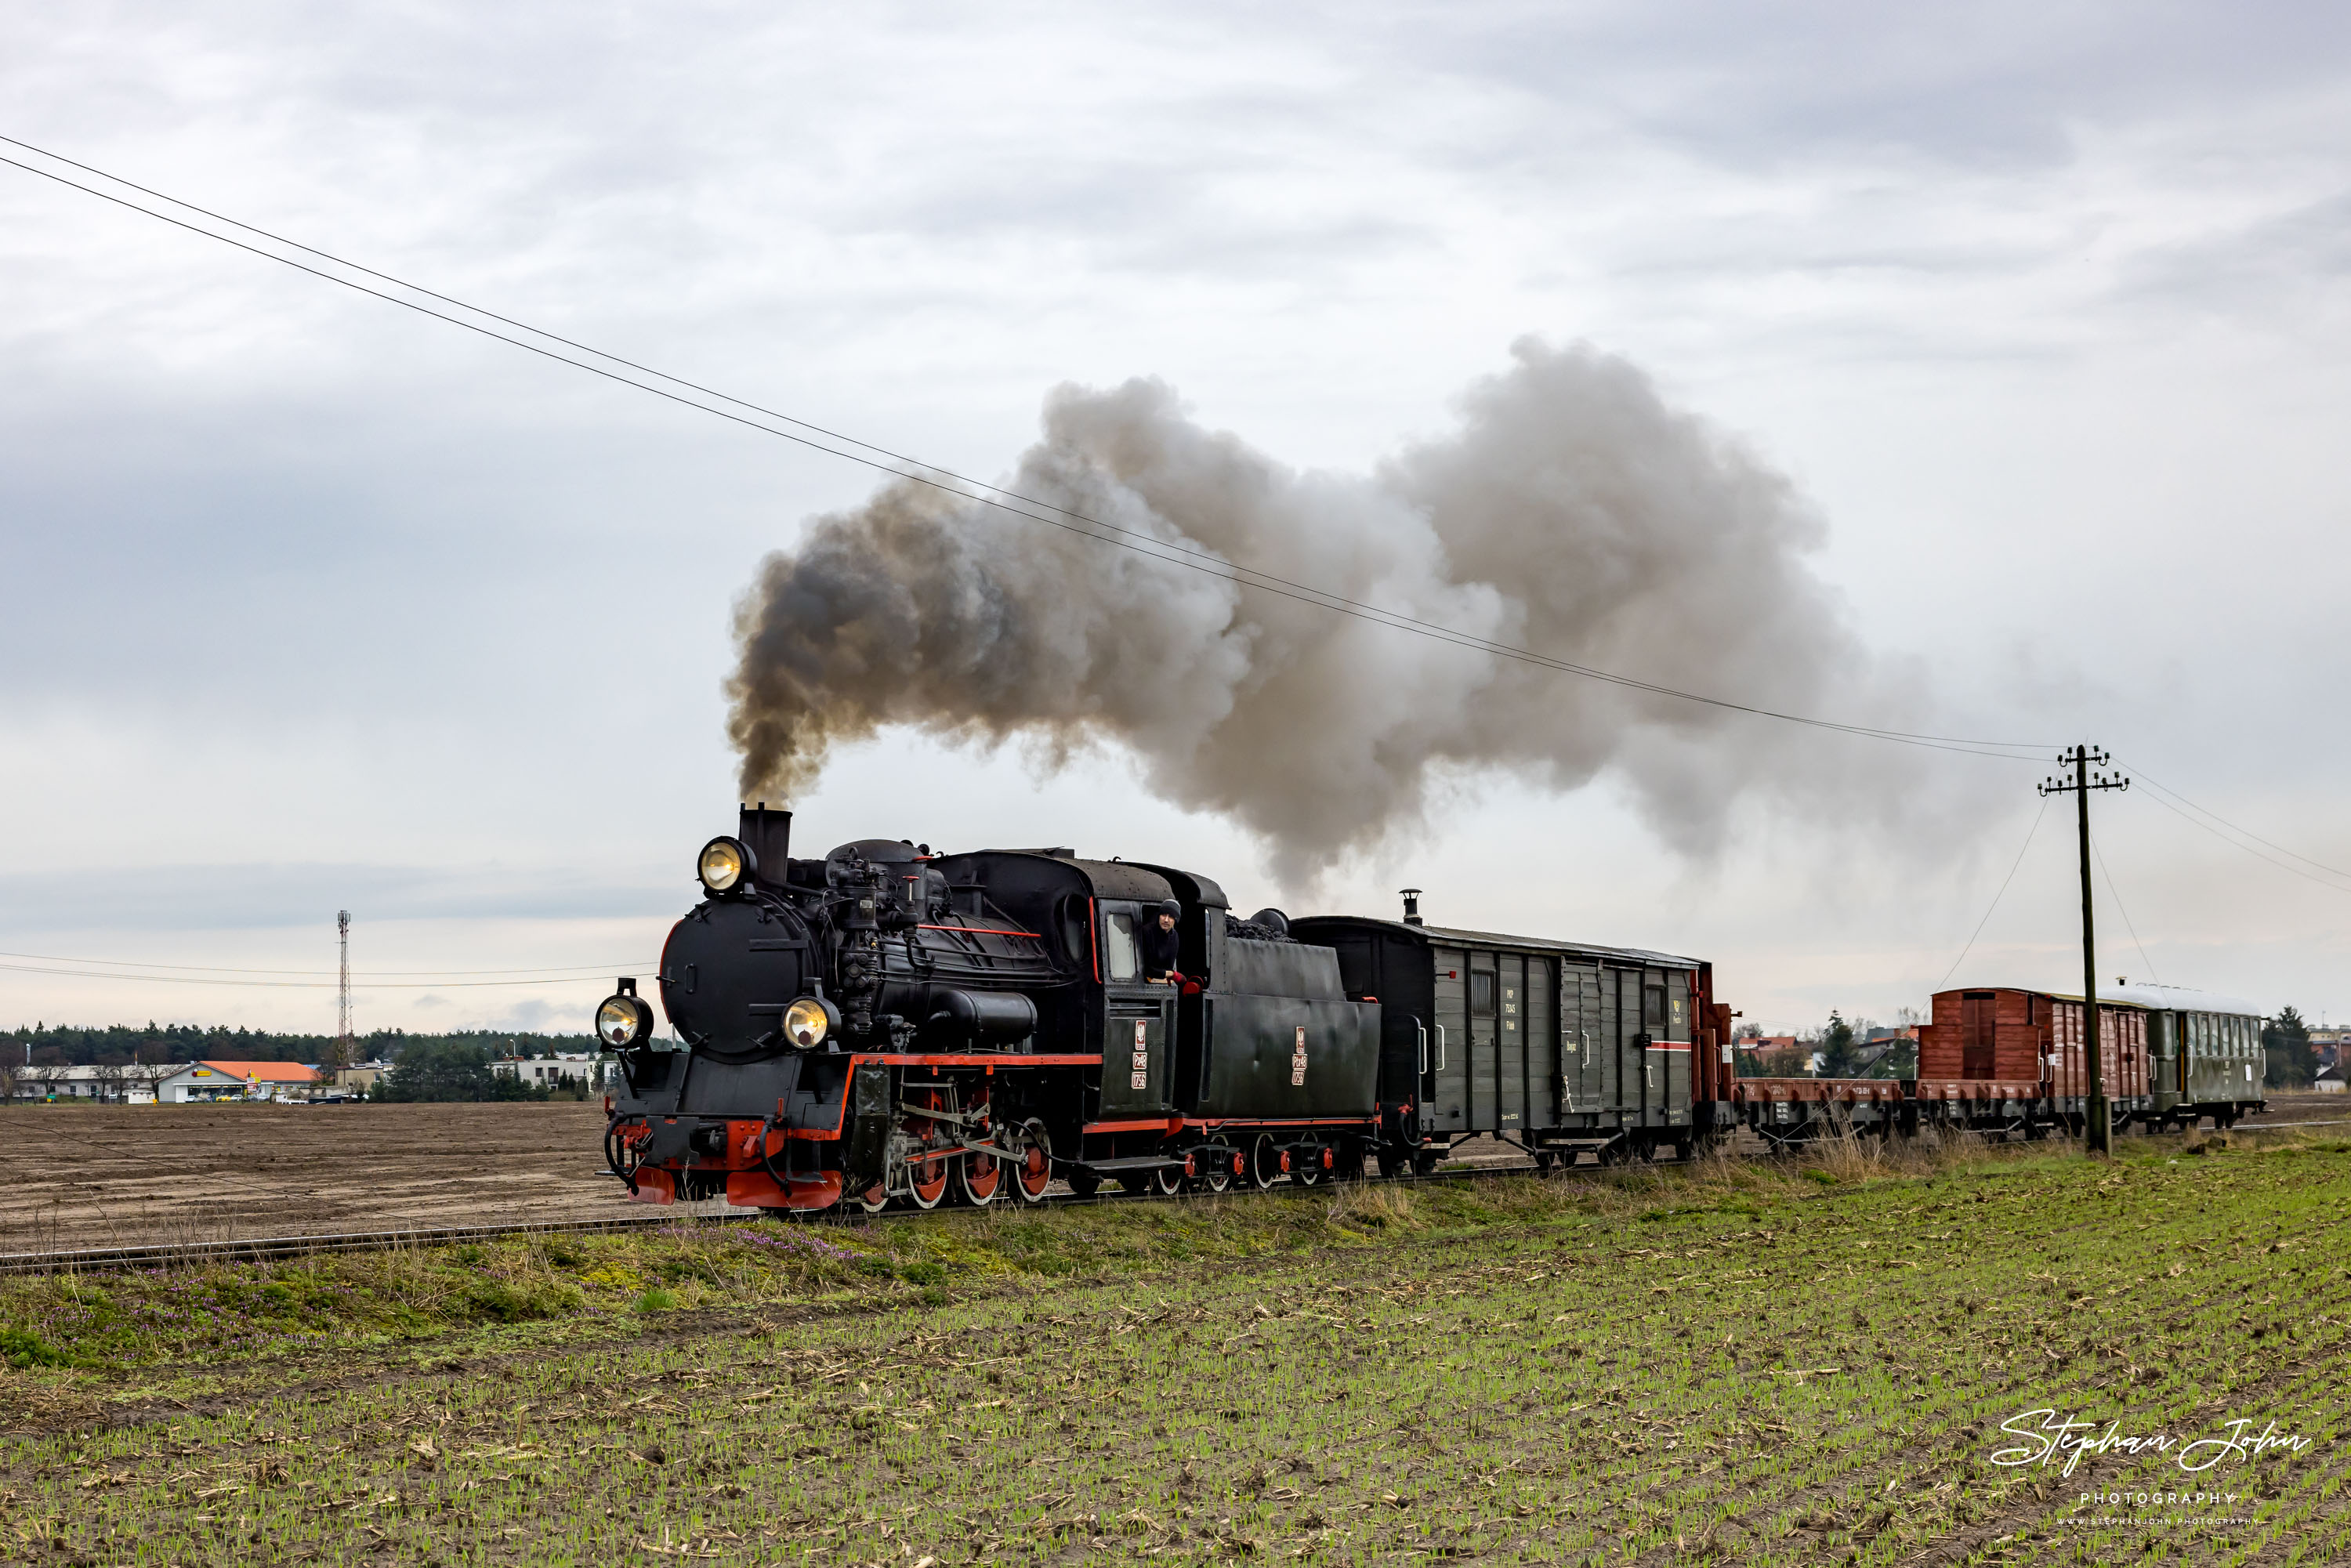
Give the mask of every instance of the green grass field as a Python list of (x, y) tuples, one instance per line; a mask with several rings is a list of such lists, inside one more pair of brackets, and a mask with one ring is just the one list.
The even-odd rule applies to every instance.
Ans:
[[(2, 1281), (0, 1556), (37, 1563), (1669, 1563), (2346, 1562), (2351, 1521), (2343, 1501), (2351, 1313), (2351, 1146), (2301, 1144), (2199, 1153), (2136, 1139), (2116, 1162), (1960, 1150), (1903, 1171), (1851, 1148), (1788, 1162), (1022, 1212), (940, 1215), (855, 1227), (682, 1226), (668, 1233), (326, 1259), (303, 1266)], [(2174, 1454), (2105, 1452), (2076, 1467), (1993, 1464), (2019, 1415), (2044, 1406), (2134, 1436), (2209, 1437), (2244, 1418), (2307, 1441), (2188, 1473)], [(2235, 1500), (2118, 1506), (2082, 1499), (2140, 1490)]]

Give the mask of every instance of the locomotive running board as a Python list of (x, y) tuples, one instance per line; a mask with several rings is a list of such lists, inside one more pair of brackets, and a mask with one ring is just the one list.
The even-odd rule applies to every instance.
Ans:
[(1184, 1166), (1186, 1162), (1181, 1158), (1153, 1156), (1129, 1156), (1091, 1161), (1078, 1160), (1056, 1161), (1072, 1168), (1099, 1173), (1113, 1173)]

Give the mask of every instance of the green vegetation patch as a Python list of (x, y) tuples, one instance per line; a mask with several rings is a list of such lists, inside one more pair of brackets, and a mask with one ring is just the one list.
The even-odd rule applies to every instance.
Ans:
[[(2172, 1145), (2104, 1166), (2043, 1152), (1991, 1162), (1971, 1152), (1917, 1171), (1836, 1167), (1831, 1187), (1774, 1165), (1455, 1186), (1388, 1184), (1285, 1197), (935, 1217), (852, 1228), (683, 1228), (666, 1235), (496, 1247), (471, 1270), (418, 1256), (397, 1266), (576, 1291), (562, 1323), (611, 1331), (550, 1342), (556, 1322), (489, 1320), (451, 1284), (433, 1359), (391, 1348), (362, 1372), (296, 1392), (263, 1369), (196, 1408), (157, 1403), (122, 1367), (13, 1371), (6, 1392), (115, 1390), (114, 1419), (36, 1422), (6, 1449), (5, 1531), (44, 1559), (230, 1563), (276, 1556), (534, 1563), (992, 1563), (1858, 1562), (2345, 1561), (2351, 1539), (2343, 1497), (2351, 1279), (2335, 1248), (2351, 1207), (2351, 1156), (2240, 1147), (2189, 1160)], [(2205, 1433), (2233, 1416), (2276, 1420), (2312, 1445), (2230, 1466), (2231, 1524), (2113, 1523), (2081, 1494), (2180, 1479), (2160, 1456), (2098, 1455), (2074, 1473), (1993, 1465), (2002, 1422), (2043, 1406), (2135, 1429)], [(247, 1282), (329, 1302), (346, 1280), (337, 1260)]]

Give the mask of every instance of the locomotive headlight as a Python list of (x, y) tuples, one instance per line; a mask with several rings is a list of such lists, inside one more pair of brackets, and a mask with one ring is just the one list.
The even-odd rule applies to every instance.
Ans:
[(600, 1005), (596, 1014), (596, 1032), (607, 1049), (614, 1051), (625, 1050), (640, 1044), (651, 1035), (654, 1025), (649, 1003), (631, 993), (625, 992), (609, 998)]
[(812, 1049), (821, 1044), (837, 1022), (837, 1014), (831, 1005), (821, 998), (802, 998), (790, 1004), (783, 1017), (783, 1032), (791, 1044), (801, 1049)]
[(697, 856), (697, 873), (705, 887), (713, 894), (723, 894), (737, 889), (747, 876), (757, 872), (756, 859), (747, 847), (737, 839), (722, 836), (710, 841)]

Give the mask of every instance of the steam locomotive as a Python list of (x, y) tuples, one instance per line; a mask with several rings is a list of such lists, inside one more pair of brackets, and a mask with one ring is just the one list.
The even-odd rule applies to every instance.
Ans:
[[(711, 1198), (780, 1211), (1040, 1200), (1057, 1178), (1082, 1196), (1107, 1181), (1162, 1193), (1430, 1170), (1457, 1141), (1487, 1133), (1518, 1144), (1546, 1166), (1565, 1158), (1684, 1155), (1732, 1131), (1727, 1009), (1713, 1002), (1709, 966), (1671, 955), (1427, 927), (1408, 894), (1404, 918), (1236, 916), (1213, 880), (1169, 866), (1077, 858), (1067, 847), (939, 853), (911, 841), (856, 840), (815, 859), (791, 858), (789, 812), (747, 805), (736, 834), (710, 840), (695, 862), (705, 897), (672, 930), (660, 962), (660, 1002), (676, 1038), (660, 1039), (652, 1004), (630, 977), (597, 1010), (597, 1032), (619, 1063), (606, 1135), (606, 1158), (641, 1202)], [(1161, 906), (1175, 910), (1174, 954), (1163, 977), (1145, 963)]]

